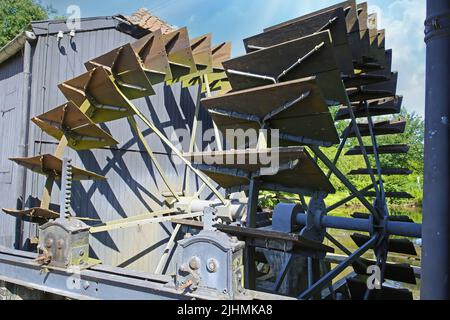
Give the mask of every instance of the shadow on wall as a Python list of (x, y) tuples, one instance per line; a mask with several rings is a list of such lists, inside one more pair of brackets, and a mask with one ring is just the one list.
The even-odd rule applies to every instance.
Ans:
[[(150, 212), (154, 209), (149, 205), (149, 201), (162, 208), (165, 206), (158, 184), (161, 180), (137, 135), (128, 124), (127, 128), (133, 133), (132, 138), (122, 144), (120, 148), (104, 149), (99, 152), (93, 151), (82, 151), (77, 153), (85, 169), (107, 177), (114, 173), (114, 179), (101, 181), (94, 181), (86, 188), (86, 184), (74, 181), (72, 189), (72, 211), (79, 217), (101, 220), (105, 220), (105, 213), (97, 211), (103, 208), (111, 208), (122, 218), (128, 218), (130, 214), (124, 206), (122, 193), (125, 188), (139, 200), (139, 205), (146, 211)], [(178, 129), (187, 129), (191, 132), (195, 109), (195, 101), (193, 91), (188, 89), (180, 89), (180, 100), (178, 104), (173, 91), (171, 87), (164, 87), (164, 103), (153, 103), (149, 97), (145, 98), (145, 107), (141, 107), (143, 111), (162, 133), (171, 138), (171, 133)], [(180, 191), (185, 189), (185, 177), (186, 167), (175, 163), (170, 155), (173, 151), (163, 143), (165, 154), (158, 153), (158, 157), (164, 157), (164, 167), (168, 170), (167, 175), (176, 180), (176, 189)], [(125, 267), (137, 261), (165, 244), (169, 238), (165, 238), (149, 246), (130, 258), (125, 258), (120, 265)], [(92, 235), (100, 243), (116, 252), (120, 252), (121, 242), (116, 243), (108, 231)], [(203, 132), (212, 127), (212, 121), (205, 109), (200, 108), (200, 116)], [(138, 168), (130, 167), (130, 159), (125, 157), (128, 152), (134, 153), (130, 157), (139, 157)], [(208, 146), (208, 142), (203, 141), (201, 132), (197, 132), (197, 145), (204, 150)], [(26, 202), (28, 207), (40, 206), (39, 199), (29, 197)], [(159, 224), (165, 234), (170, 238), (172, 226), (168, 224)], [(149, 142), (154, 133), (149, 129), (144, 129), (143, 134)], [(106, 201), (108, 205), (98, 206), (98, 200), (93, 196), (97, 193), (101, 195), (100, 201)], [(140, 175), (148, 175), (147, 186), (138, 181)], [(59, 205), (53, 203), (50, 208), (59, 213)], [(102, 129), (113, 134), (106, 124), (101, 124)], [(196, 176), (196, 188), (200, 187), (201, 183)], [(98, 257), (95, 252), (91, 247), (91, 257)], [(163, 115), (168, 114), (168, 120), (162, 121)], [(100, 222), (87, 222), (92, 225)], [(137, 162), (133, 159), (132, 166)], [(135, 175), (137, 169), (139, 176)]]

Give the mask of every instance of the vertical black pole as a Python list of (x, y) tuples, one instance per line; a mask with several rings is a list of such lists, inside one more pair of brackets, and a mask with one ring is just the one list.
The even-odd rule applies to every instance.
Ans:
[(449, 152), (449, 123), (450, 87), (450, 0), (427, 0), (427, 16), (425, 32), (425, 41), (427, 45), (427, 68), (426, 72), (425, 149), (424, 208), (422, 267), (422, 277), (421, 298), (427, 300), (448, 300), (450, 296), (450, 216), (449, 167), (450, 163)]

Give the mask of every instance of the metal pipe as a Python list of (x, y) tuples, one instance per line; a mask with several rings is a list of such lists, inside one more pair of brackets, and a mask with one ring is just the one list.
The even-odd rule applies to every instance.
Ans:
[(228, 69), (225, 71), (230, 74), (238, 75), (246, 77), (254, 78), (263, 80), (267, 80), (273, 82), (275, 85), (277, 82), (278, 81), (274, 78), (269, 76), (251, 73), (249, 72), (243, 72), (238, 70)]
[(253, 45), (248, 45), (247, 47), (248, 49), (257, 51), (266, 49), (266, 47), (257, 46)]
[(327, 29), (332, 26), (335, 21), (338, 20), (338, 16), (334, 17), (328, 21), (325, 25), (320, 28), (316, 33), (318, 33)]
[[(372, 228), (370, 219), (345, 218), (332, 216), (324, 216), (321, 218), (320, 227), (323, 228), (327, 228), (344, 230), (366, 232), (371, 232)], [(421, 238), (422, 234), (422, 225), (418, 224), (405, 222), (389, 221), (387, 224), (387, 230), (386, 230), (389, 235), (409, 237)], [(306, 213), (299, 213), (296, 218), (297, 223), (301, 226), (306, 226)]]
[[(30, 124), (29, 120), (30, 116), (31, 86), (32, 50), (31, 41), (37, 39), (33, 32), (25, 32), (21, 35), (25, 35), (23, 46), (24, 47), (23, 74), (22, 104), (20, 113), (21, 117), (19, 129), (19, 140), (18, 153), (19, 157), (27, 157), (28, 155), (29, 132)], [(17, 194), (15, 198), (18, 199), (17, 208), (19, 210), (25, 209), (27, 181), (27, 170), (25, 167), (19, 166), (17, 170), (16, 182), (15, 180)], [(16, 231), (15, 248), (20, 250), (23, 240), (23, 223), (21, 218), (16, 218)], [(12, 53), (6, 46), (1, 51), (5, 50), (5, 54)], [(0, 58), (0, 63), (2, 63), (2, 58)]]
[(170, 222), (174, 220), (188, 219), (195, 218), (202, 216), (204, 212), (195, 212), (193, 213), (181, 214), (169, 216), (157, 217), (151, 217), (140, 220), (127, 221), (123, 223), (116, 223), (112, 225), (105, 225), (91, 228), (89, 233), (93, 234), (103, 232), (108, 232), (114, 230), (130, 228), (138, 226), (142, 226), (150, 224), (155, 224), (159, 223)]
[(301, 101), (302, 101), (310, 96), (311, 91), (309, 90), (305, 92), (302, 92), (300, 96), (292, 101), (288, 102), (277, 108), (268, 113), (262, 120), (263, 124), (270, 120), (274, 117), (292, 107)]
[(279, 75), (278, 76), (276, 80), (277, 83), (281, 81), (279, 80), (284, 77), (291, 71), (299, 65), (301, 64), (307, 59), (322, 48), (325, 44), (325, 42), (321, 42), (321, 43), (317, 45), (302, 57), (298, 59), (295, 63), (285, 70)]
[(450, 238), (449, 234), (450, 226), (450, 216), (448, 211), (450, 206), (449, 155), (449, 119), (450, 93), (448, 89), (450, 76), (450, 0), (427, 0), (427, 19), (425, 23), (425, 40), (427, 47), (427, 54), (425, 126), (425, 162), (424, 185), (423, 237), (422, 266), (422, 279), (421, 298), (425, 300), (450, 300)]

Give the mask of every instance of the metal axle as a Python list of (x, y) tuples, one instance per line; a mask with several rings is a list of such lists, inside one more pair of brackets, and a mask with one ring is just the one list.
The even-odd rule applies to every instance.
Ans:
[[(372, 219), (366, 219), (346, 218), (330, 216), (322, 216), (320, 223), (320, 228), (326, 228), (346, 230), (366, 232), (372, 232), (373, 228)], [(389, 235), (398, 236), (421, 238), (422, 234), (422, 225), (420, 224), (392, 221), (388, 221), (386, 229)], [(301, 213), (297, 215), (296, 222), (302, 226), (306, 225), (306, 214)]]

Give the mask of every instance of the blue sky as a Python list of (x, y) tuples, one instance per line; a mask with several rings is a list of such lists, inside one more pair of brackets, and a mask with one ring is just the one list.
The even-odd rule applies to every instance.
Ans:
[[(179, 27), (188, 26), (190, 33), (190, 37), (194, 37), (212, 31), (216, 43), (227, 41), (233, 41), (233, 56), (244, 54), (242, 39), (255, 34), (262, 32), (263, 28), (285, 21), (339, 2), (341, 0), (139, 0), (110, 0), (106, 1), (100, 0), (40, 0), (43, 5), (51, 5), (61, 14), (65, 13), (68, 6), (74, 4), (80, 6), (82, 17), (114, 15), (118, 13), (130, 14), (139, 8), (145, 7), (171, 24)], [(379, 28), (387, 28), (386, 46), (393, 49), (394, 57), (393, 68), (399, 72), (399, 82), (398, 93), (404, 95), (404, 105), (410, 110), (422, 115), (424, 114), (425, 88), (425, 46), (423, 40), (423, 23), (425, 19), (425, 0), (369, 0), (369, 11), (377, 12), (379, 17)]]

